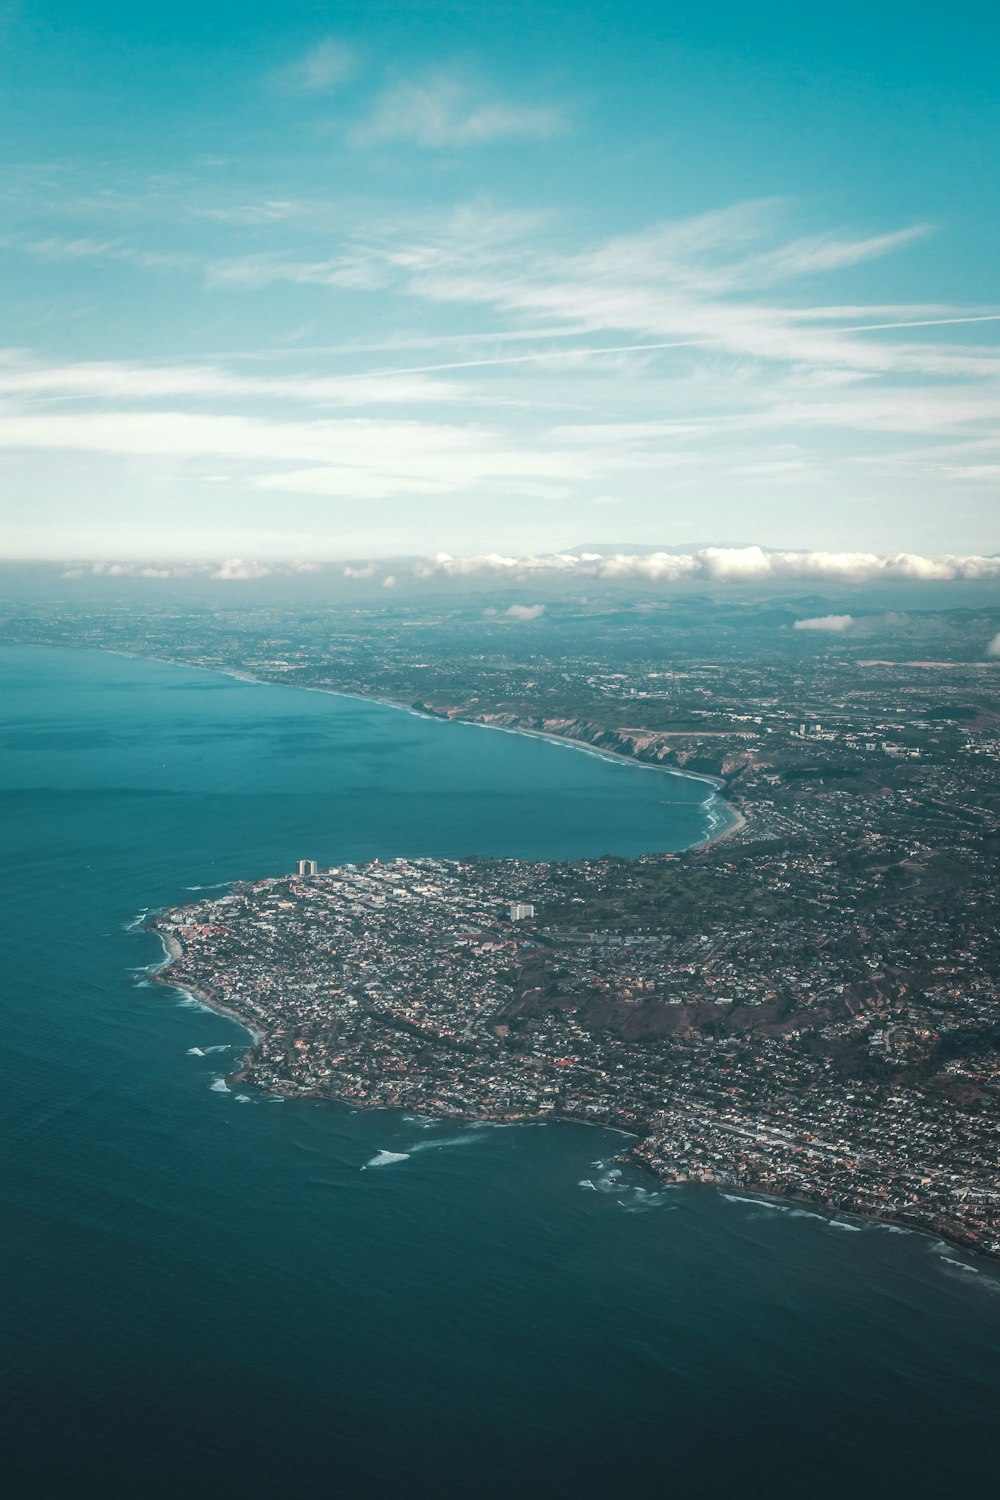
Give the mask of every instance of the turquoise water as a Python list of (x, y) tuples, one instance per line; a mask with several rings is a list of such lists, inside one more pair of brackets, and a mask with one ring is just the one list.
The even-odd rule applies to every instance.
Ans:
[[(182, 900), (187, 887), (286, 869), (301, 855), (329, 861), (399, 854), (562, 856), (685, 846), (706, 831), (706, 786), (519, 737), (417, 719), (374, 705), (87, 652), (0, 650), (3, 971), (0, 1088), (5, 1209), (0, 1261), (5, 1336), (0, 1347), (0, 1476), (14, 1495), (547, 1496), (987, 1496), (995, 1483), (1000, 1274), (930, 1240), (684, 1189), (659, 1194), (637, 1174), (611, 1185), (604, 1169), (621, 1137), (581, 1127), (429, 1127), (395, 1114), (213, 1091), (246, 1037), (236, 1025), (142, 980), (160, 945), (130, 925), (141, 909)], [(361, 1171), (380, 1151), (410, 1153), (405, 1161)]]

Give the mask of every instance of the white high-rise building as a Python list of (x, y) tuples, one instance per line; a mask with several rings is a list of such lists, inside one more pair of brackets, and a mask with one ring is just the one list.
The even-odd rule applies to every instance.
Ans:
[(519, 902), (509, 904), (510, 921), (515, 922), (527, 919), (533, 918), (535, 914), (535, 907), (531, 904)]
[(315, 876), (318, 872), (318, 866), (317, 861), (310, 859), (303, 859), (298, 861), (298, 874), (301, 876)]

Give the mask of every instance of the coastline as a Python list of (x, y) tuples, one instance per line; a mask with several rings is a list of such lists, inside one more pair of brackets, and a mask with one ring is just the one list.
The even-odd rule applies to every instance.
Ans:
[[(723, 795), (726, 783), (718, 778), (638, 759), (627, 752), (592, 745), (567, 735), (514, 724), (496, 724), (438, 714), (391, 700), (325, 687), (308, 687), (304, 690), (400, 710), (413, 716), (448, 723), (458, 723), (546, 740), (615, 763), (629, 764), (703, 782), (712, 790), (702, 806), (717, 803), (708, 816), (722, 814), (723, 825), (711, 828), (705, 837), (686, 848), (704, 848), (740, 833), (747, 825), (747, 817)], [(660, 1172), (637, 1155), (646, 1132), (611, 1120), (579, 1119), (571, 1114), (555, 1119), (555, 1123), (595, 1124), (600, 1128), (626, 1130), (636, 1141), (615, 1160), (639, 1168), (661, 1187), (710, 1185), (720, 1192), (735, 1192), (760, 1201), (801, 1206), (832, 1222), (838, 1217), (852, 1218), (936, 1238), (966, 1254), (993, 1262), (993, 1256), (946, 1229), (916, 1225), (905, 1218), (829, 1206), (796, 1192), (759, 1191), (740, 1182), (679, 1180)], [(242, 1057), (241, 1068), (227, 1075), (227, 1083), (246, 1082), (246, 1069), (253, 1067), (254, 1053), (268, 1033), (215, 991), (175, 982), (171, 972), (175, 961), (184, 959), (184, 948), (177, 938), (160, 930), (155, 917), (148, 916), (141, 926), (160, 935), (167, 957), (150, 979), (193, 997), (202, 1006), (238, 1024), (250, 1036), (251, 1044)], [(328, 1088), (301, 1088), (291, 1080), (278, 1080), (271, 1091), (285, 1098), (323, 1099), (357, 1108), (409, 1108), (337, 1092)], [(436, 1119), (499, 1124), (553, 1123), (553, 1115), (505, 1115), (430, 1108), (424, 1102), (420, 1108)], [(258, 685), (281, 687), (280, 682), (207, 666), (194, 668)], [(170, 659), (138, 656), (138, 660), (156, 660), (172, 666), (190, 666)]]
[[(829, 1224), (839, 1219), (855, 1220), (937, 1240), (993, 1267), (998, 1260), (980, 1247), (969, 1244), (945, 1228), (920, 1226), (900, 1217), (867, 1213), (847, 1208), (831, 1208), (800, 1193), (758, 1190), (743, 1183), (718, 1180), (675, 1179), (661, 1174), (637, 1153), (646, 1134), (642, 1128), (612, 1119), (578, 1118), (572, 1114), (553, 1117), (552, 1113), (507, 1115), (435, 1109), (428, 1101), (421, 1101), (420, 1112), (432, 1119), (472, 1124), (515, 1125), (553, 1125), (568, 1124), (613, 1131), (627, 1135), (633, 1143), (614, 1156), (615, 1163), (634, 1167), (662, 1188), (707, 1188), (723, 1195), (730, 1194), (779, 1207), (798, 1206), (808, 1210)], [(172, 963), (184, 957), (184, 948), (177, 938), (161, 931), (155, 917), (147, 917), (142, 929), (158, 933), (168, 956), (149, 979), (195, 999), (209, 1010), (235, 1022), (252, 1037), (252, 1046), (242, 1056), (241, 1067), (224, 1076), (227, 1085), (241, 1084), (259, 1090), (259, 1086), (247, 1081), (245, 1071), (254, 1051), (267, 1034), (235, 1008), (212, 992), (176, 982), (168, 974)], [(409, 1111), (411, 1105), (393, 1105), (323, 1090), (279, 1085), (269, 1091), (287, 1100), (300, 1099), (319, 1100), (352, 1108)]]
[(166, 955), (162, 963), (147, 975), (148, 982), (163, 985), (191, 998), (210, 1011), (224, 1016), (237, 1024), (251, 1036), (253, 1048), (258, 1046), (265, 1035), (255, 1026), (250, 1024), (240, 1012), (222, 1000), (213, 992), (206, 991), (189, 984), (178, 983), (169, 973), (171, 966), (184, 957), (184, 948), (173, 934), (165, 933), (158, 924), (155, 915), (147, 915), (139, 926), (139, 930), (154, 932), (163, 944)]
[(470, 718), (450, 718), (421, 710), (409, 704), (372, 694), (363, 694), (330, 687), (294, 683), (286, 684), (278, 680), (256, 676), (230, 668), (191, 663), (163, 657), (99, 646), (92, 648), (128, 659), (154, 661), (171, 666), (221, 675), (245, 683), (278, 688), (289, 686), (301, 691), (317, 693), (363, 703), (373, 703), (426, 721), (445, 724), (463, 724), (487, 730), (534, 738), (604, 760), (611, 764), (622, 764), (678, 777), (708, 785), (731, 819), (731, 823), (717, 832), (710, 830), (704, 838), (696, 840), (684, 849), (704, 848), (739, 831), (746, 826), (747, 818), (725, 797), (726, 783), (722, 778), (642, 760), (626, 752), (595, 746), (568, 736), (522, 726), (493, 724)]

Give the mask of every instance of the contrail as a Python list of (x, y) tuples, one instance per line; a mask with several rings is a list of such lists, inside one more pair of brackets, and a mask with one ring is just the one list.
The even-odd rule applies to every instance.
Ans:
[(853, 326), (830, 330), (836, 333), (862, 332), (896, 328), (911, 328), (1000, 321), (1000, 313), (994, 314), (908, 321), (892, 322)]
[[(511, 365), (623, 353), (660, 351), (688, 347), (701, 347), (722, 341), (708, 336), (689, 339), (613, 346), (597, 346), (551, 351), (537, 351), (519, 355), (421, 365), (416, 367), (386, 368), (358, 373), (354, 378), (360, 379)], [(991, 322), (1000, 320), (999, 314), (994, 314), (866, 324), (822, 329), (826, 335), (842, 335), (862, 332)]]

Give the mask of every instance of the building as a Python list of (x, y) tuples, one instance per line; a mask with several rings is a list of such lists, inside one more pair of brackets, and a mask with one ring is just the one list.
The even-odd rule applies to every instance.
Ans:
[(317, 861), (310, 859), (303, 859), (298, 861), (298, 874), (301, 876), (315, 876), (318, 872), (318, 866)]
[(515, 922), (522, 920), (533, 918), (535, 914), (535, 909), (534, 905), (526, 903), (516, 902), (510, 904), (509, 910), (510, 914), (510, 921)]

